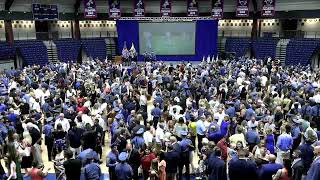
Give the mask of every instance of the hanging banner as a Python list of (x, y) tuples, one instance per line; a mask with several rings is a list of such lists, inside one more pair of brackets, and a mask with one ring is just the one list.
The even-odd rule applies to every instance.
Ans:
[(160, 13), (161, 17), (170, 17), (172, 13), (171, 10), (172, 4), (171, 0), (160, 0)]
[(237, 0), (237, 4), (236, 15), (238, 17), (248, 17), (249, 15), (249, 0)]
[(262, 5), (261, 16), (266, 17), (273, 17), (275, 14), (275, 0), (262, 0)]
[(97, 17), (97, 13), (95, 0), (84, 0), (84, 18), (95, 18)]
[(212, 0), (212, 17), (216, 19), (222, 19), (223, 17), (223, 10), (224, 0)]
[(190, 17), (194, 17), (199, 15), (198, 7), (198, 3), (197, 0), (188, 0), (187, 3), (187, 15)]
[(134, 16), (137, 17), (144, 17), (145, 15), (145, 5), (144, 0), (136, 0), (132, 1), (134, 2)]
[(112, 18), (119, 18), (121, 17), (120, 4), (120, 0), (109, 0), (109, 17)]

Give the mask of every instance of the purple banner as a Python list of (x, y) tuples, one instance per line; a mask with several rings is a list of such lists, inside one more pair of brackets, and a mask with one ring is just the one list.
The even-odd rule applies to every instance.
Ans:
[(134, 16), (137, 17), (144, 17), (145, 15), (145, 5), (144, 0), (135, 0), (133, 1), (134, 5)]
[(273, 17), (275, 14), (275, 0), (262, 0), (262, 5), (261, 16), (266, 17)]
[(224, 12), (223, 10), (224, 0), (212, 0), (212, 17), (216, 19), (222, 19), (223, 17), (223, 12)]
[(95, 0), (84, 0), (84, 18), (95, 18), (97, 17), (97, 13)]
[(238, 17), (248, 17), (249, 15), (249, 1), (251, 0), (237, 0), (237, 4), (236, 15)]
[(170, 0), (160, 0), (160, 15), (163, 17), (170, 17), (172, 13), (171, 10), (172, 5), (172, 1)]
[(199, 15), (199, 9), (198, 11), (199, 3), (196, 1), (198, 0), (188, 0), (187, 3), (187, 15), (190, 17), (194, 17)]
[(109, 0), (109, 17), (112, 18), (119, 18), (121, 17), (120, 4), (120, 0)]

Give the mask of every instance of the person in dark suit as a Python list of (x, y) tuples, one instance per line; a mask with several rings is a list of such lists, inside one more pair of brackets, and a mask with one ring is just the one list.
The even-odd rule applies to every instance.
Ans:
[(167, 152), (164, 153), (164, 159), (166, 162), (166, 167), (167, 179), (170, 180), (174, 180), (176, 178), (178, 167), (179, 162), (176, 160), (180, 157), (179, 153), (174, 150), (172, 145), (170, 143), (167, 148)]
[(320, 166), (320, 146), (316, 146), (314, 149), (314, 153), (316, 157), (315, 158), (313, 161), (309, 170), (307, 173), (307, 175), (306, 180), (319, 180), (320, 178), (320, 170), (319, 172)]
[(278, 170), (283, 168), (283, 165), (275, 163), (276, 159), (276, 156), (274, 155), (269, 155), (269, 158), (268, 156), (269, 163), (267, 164), (262, 165), (259, 172), (259, 179), (262, 180), (272, 180), (272, 175), (276, 174)]
[(140, 154), (138, 150), (133, 148), (131, 143), (128, 143), (126, 147), (126, 151), (128, 155), (128, 164), (132, 167), (133, 173), (133, 179), (138, 179), (138, 169), (140, 165)]
[(222, 161), (221, 153), (222, 155), (220, 148), (216, 148), (214, 152), (214, 156), (213, 154), (209, 157), (208, 161), (207, 170), (207, 174), (210, 180), (227, 180), (226, 168), (226, 164), (225, 163), (223, 159)]
[(302, 178), (303, 173), (304, 169), (304, 165), (302, 160), (301, 157), (301, 151), (299, 150), (295, 150), (292, 155), (294, 159), (292, 163), (292, 172), (293, 172), (292, 176), (292, 180), (301, 180)]
[(80, 179), (82, 163), (81, 164), (81, 160), (73, 158), (73, 152), (71, 150), (67, 150), (64, 152), (67, 159), (68, 160), (64, 161), (63, 165), (65, 169), (66, 178), (67, 180), (76, 179)]
[(258, 179), (256, 171), (257, 169), (257, 167), (254, 161), (245, 157), (247, 153), (245, 150), (240, 149), (238, 152), (238, 156), (240, 157), (232, 159), (229, 163), (229, 179), (232, 180), (238, 180), (243, 179), (250, 180), (254, 180)]

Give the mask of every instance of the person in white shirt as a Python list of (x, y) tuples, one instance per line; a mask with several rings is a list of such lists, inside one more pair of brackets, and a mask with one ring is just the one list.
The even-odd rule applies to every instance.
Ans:
[(68, 132), (70, 128), (70, 124), (68, 120), (64, 118), (64, 114), (62, 113), (58, 116), (60, 117), (56, 119), (55, 123), (54, 128), (57, 129), (57, 125), (60, 124), (61, 124), (64, 131), (67, 132)]
[(35, 99), (35, 100), (32, 105), (31, 108), (33, 110), (37, 111), (39, 114), (41, 111), (41, 107), (39, 102), (40, 100), (39, 99)]
[(225, 116), (224, 110), (221, 108), (219, 108), (218, 112), (215, 113), (214, 116), (215, 119), (219, 119), (218, 120), (217, 124), (220, 126), (221, 126), (221, 124)]
[(156, 130), (156, 142), (162, 144), (164, 139), (164, 133), (163, 126), (161, 123), (158, 128)]
[(148, 146), (148, 147), (152, 144), (154, 136), (153, 135), (150, 130), (150, 125), (148, 124), (146, 128), (146, 130), (143, 135), (143, 136), (146, 146)]

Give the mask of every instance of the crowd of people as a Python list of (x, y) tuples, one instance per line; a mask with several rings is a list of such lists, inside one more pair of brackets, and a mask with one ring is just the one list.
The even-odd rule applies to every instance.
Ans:
[(26, 67), (21, 70), (7, 70), (0, 73), (0, 153), (5, 162), (6, 169), (0, 166), (0, 174), (8, 179), (21, 179), (25, 176), (29, 176), (33, 179), (42, 179), (48, 175), (48, 168), (44, 167), (42, 143), (46, 144), (48, 160), (53, 162), (57, 179), (81, 179), (96, 180), (102, 177), (101, 166), (107, 166), (110, 180), (150, 179), (171, 180), (195, 177), (200, 179), (219, 180), (302, 180), (320, 180), (320, 79), (319, 72), (313, 71), (310, 67), (296, 66), (282, 66), (272, 61), (240, 58), (236, 60), (224, 60), (204, 61), (196, 64), (186, 63), (171, 65), (161, 62), (133, 63), (128, 67), (97, 60), (85, 61), (81, 64), (71, 63), (52, 64), (41, 67), (36, 65)]

